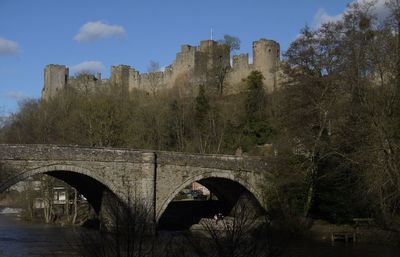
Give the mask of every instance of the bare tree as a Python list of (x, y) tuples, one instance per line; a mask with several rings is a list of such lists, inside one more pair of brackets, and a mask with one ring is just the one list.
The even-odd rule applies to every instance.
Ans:
[(240, 46), (241, 42), (239, 38), (228, 34), (226, 34), (225, 36), (224, 34), (224, 39), (218, 41), (218, 43), (227, 45), (231, 53), (240, 49)]
[(76, 223), (78, 212), (78, 193), (76, 189), (75, 188), (73, 189), (74, 193), (74, 199), (73, 204), (74, 208), (73, 215), (71, 223), (74, 224)]
[(43, 176), (43, 178), (41, 181), (41, 190), (43, 193), (43, 198), (44, 204), (43, 208), (44, 220), (46, 223), (50, 223), (53, 220), (54, 216), (54, 212), (53, 208), (54, 202), (54, 189), (53, 189), (55, 185), (54, 183), (54, 179), (48, 176)]
[(214, 58), (213, 65), (209, 71), (208, 70), (209, 76), (209, 81), (217, 86), (219, 96), (223, 96), (227, 76), (230, 69), (230, 55), (234, 52), (240, 49), (240, 38), (226, 34), (223, 39), (218, 41), (219, 45), (215, 50), (214, 54), (213, 52)]
[(77, 252), (83, 257), (131, 257), (136, 256), (140, 257), (155, 256), (156, 252), (156, 245), (153, 221), (150, 218), (152, 214), (151, 209), (138, 200), (131, 200), (129, 196), (127, 204), (120, 201), (114, 202), (109, 202), (104, 205), (103, 225), (101, 230), (97, 231), (85, 231), (80, 234), (80, 241), (75, 243)]
[(246, 257), (250, 256), (255, 257), (265, 257), (280, 256), (282, 253), (281, 237), (274, 233), (269, 221), (264, 217), (258, 217), (243, 203), (235, 207), (231, 214), (234, 217), (226, 217), (222, 220), (214, 220), (208, 219), (200, 221), (206, 237), (201, 240), (192, 236), (188, 236), (187, 238), (193, 250), (193, 253), (200, 257)]
[(153, 95), (155, 95), (161, 84), (162, 77), (162, 73), (160, 70), (160, 66), (158, 62), (151, 60), (147, 68), (148, 73), (147, 75), (149, 82)]

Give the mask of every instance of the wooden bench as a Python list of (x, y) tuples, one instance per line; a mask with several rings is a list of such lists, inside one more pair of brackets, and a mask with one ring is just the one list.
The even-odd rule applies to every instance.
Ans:
[(370, 218), (354, 218), (353, 221), (354, 223), (356, 228), (366, 226), (368, 227), (374, 224), (374, 219)]
[(332, 243), (336, 241), (343, 241), (346, 243), (351, 242), (356, 242), (356, 234), (355, 232), (347, 231), (338, 231), (334, 232), (331, 232), (331, 239)]

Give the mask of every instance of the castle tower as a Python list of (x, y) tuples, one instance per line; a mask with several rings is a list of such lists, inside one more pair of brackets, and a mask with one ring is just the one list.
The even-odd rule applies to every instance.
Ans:
[(204, 57), (206, 60), (206, 64), (208, 69), (211, 69), (216, 66), (221, 66), (221, 67), (225, 66), (230, 66), (230, 51), (228, 47), (217, 42), (213, 40), (204, 40), (200, 42), (199, 51), (205, 54)]
[(129, 71), (131, 68), (130, 66), (124, 65), (119, 65), (117, 66), (111, 66), (111, 74), (110, 79), (111, 83), (117, 84), (119, 85), (123, 85), (127, 87), (128, 87), (129, 81)]
[(48, 100), (53, 97), (62, 89), (67, 85), (68, 81), (69, 73), (69, 69), (64, 65), (60, 65), (50, 64), (45, 67), (44, 72), (44, 86), (42, 92), (42, 99), (47, 100)]
[(280, 45), (276, 41), (264, 39), (259, 39), (261, 40), (253, 42), (253, 68), (261, 72), (265, 78), (264, 83), (266, 88), (269, 93), (275, 90), (277, 86), (277, 73), (278, 65), (280, 58)]
[(117, 85), (121, 87), (122, 93), (127, 95), (129, 91), (132, 86), (133, 80), (133, 76), (137, 73), (134, 69), (127, 65), (120, 65), (116, 66), (111, 66), (111, 72), (110, 81), (113, 85)]

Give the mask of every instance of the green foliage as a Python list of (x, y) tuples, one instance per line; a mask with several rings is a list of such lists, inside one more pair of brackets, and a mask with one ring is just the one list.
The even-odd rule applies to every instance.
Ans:
[(197, 98), (196, 96), (195, 115), (195, 123), (197, 128), (201, 130), (205, 128), (207, 121), (207, 117), (209, 113), (210, 107), (208, 99), (206, 95), (205, 94), (205, 88), (202, 84), (199, 88), (199, 92)]
[(373, 214), (373, 206), (370, 201), (364, 197), (363, 198), (361, 185), (358, 181), (359, 177), (355, 172), (351, 170), (348, 163), (337, 157), (333, 157), (323, 161), (319, 164), (319, 168), (321, 171), (318, 178), (318, 182), (316, 186), (316, 192), (313, 206), (311, 210), (313, 217), (326, 220), (333, 223), (351, 223), (354, 217), (358, 217), (369, 216)]
[(235, 51), (240, 49), (240, 44), (241, 42), (239, 38), (234, 36), (228, 35), (224, 35), (224, 38), (225, 39), (217, 41), (221, 44), (223, 44), (227, 45), (230, 51)]
[(273, 130), (270, 124), (267, 119), (266, 104), (266, 96), (263, 85), (263, 80), (264, 78), (260, 71), (253, 71), (246, 79), (247, 87), (248, 87), (246, 96), (245, 109), (245, 122), (242, 127), (242, 133), (243, 135), (241, 145), (244, 150), (248, 151), (252, 148), (257, 145), (262, 145), (268, 142), (271, 138), (273, 134)]
[(246, 79), (247, 85), (247, 96), (245, 105), (247, 121), (252, 122), (259, 121), (264, 119), (266, 115), (266, 95), (263, 86), (263, 80), (264, 78), (260, 71), (252, 71)]
[(246, 123), (243, 129), (243, 135), (242, 142), (243, 150), (248, 151), (252, 148), (257, 145), (262, 145), (268, 142), (269, 138), (270, 140), (274, 133), (274, 131), (268, 122), (268, 121), (264, 120), (260, 120), (258, 121), (251, 121)]

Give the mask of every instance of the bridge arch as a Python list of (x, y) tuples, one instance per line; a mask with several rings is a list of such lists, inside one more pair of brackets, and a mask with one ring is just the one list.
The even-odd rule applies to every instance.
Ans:
[(50, 165), (28, 170), (21, 172), (0, 184), (0, 194), (17, 183), (25, 180), (30, 177), (40, 174), (45, 174), (60, 179), (78, 190), (81, 194), (85, 196), (97, 214), (99, 214), (105, 196), (119, 198), (115, 193), (115, 186), (108, 181), (106, 181), (89, 170), (78, 166), (68, 165)]
[(239, 201), (240, 196), (245, 196), (249, 208), (251, 208), (261, 214), (264, 211), (262, 194), (256, 190), (254, 186), (243, 178), (237, 177), (230, 171), (221, 171), (219, 172), (207, 172), (189, 177), (177, 187), (170, 192), (168, 197), (162, 204), (158, 210), (156, 217), (157, 222), (159, 222), (169, 206), (177, 195), (185, 188), (194, 182), (198, 182), (208, 188), (213, 193), (225, 200), (230, 196), (226, 194), (235, 194), (229, 200), (232, 208)]

